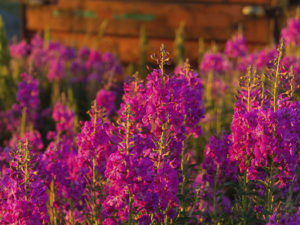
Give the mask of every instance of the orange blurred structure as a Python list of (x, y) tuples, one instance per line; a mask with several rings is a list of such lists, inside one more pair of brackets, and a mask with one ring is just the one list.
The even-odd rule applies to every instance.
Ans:
[(117, 52), (123, 62), (137, 62), (139, 58), (139, 39), (141, 27), (145, 28), (149, 41), (149, 53), (157, 51), (162, 42), (168, 49), (172, 49), (174, 44), (175, 30), (184, 22), (186, 56), (193, 61), (197, 60), (199, 37), (209, 42), (214, 41), (221, 46), (237, 31), (238, 27), (242, 27), (248, 44), (251, 49), (265, 45), (273, 41), (277, 26), (276, 18), (280, 18), (280, 8), (273, 4), (271, 0), (53, 0), (28, 0), (27, 4), (23, 4), (24, 20), (23, 32), (26, 38), (30, 37), (33, 32), (42, 32), (49, 28), (52, 39), (69, 45), (94, 47), (102, 51)]

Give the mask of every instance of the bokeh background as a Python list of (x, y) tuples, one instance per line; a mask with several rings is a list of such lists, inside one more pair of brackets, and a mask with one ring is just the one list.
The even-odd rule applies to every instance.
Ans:
[(0, 15), (2, 16), (6, 29), (6, 33), (8, 38), (10, 39), (16, 36), (17, 38), (21, 38), (21, 21), (22, 17), (21, 16), (21, 2), (18, 0), (1, 0), (0, 3)]
[(7, 34), (10, 40), (24, 38), (28, 40), (37, 33), (68, 45), (80, 47), (85, 46), (96, 49), (102, 52), (111, 52), (119, 57), (124, 64), (134, 64), (149, 60), (149, 56), (158, 50), (162, 42), (170, 50), (175, 61), (182, 61), (183, 58), (188, 57), (194, 65), (201, 59), (201, 54), (207, 48), (217, 47), (222, 49), (228, 39), (238, 32), (244, 33), (250, 52), (278, 41), (281, 28), (285, 26), (288, 19), (296, 14), (299, 1), (293, 0), (166, 0), (159, 1), (155, 0), (150, 1), (145, 0), (61, 0), (0, 0), (0, 14), (4, 20)]

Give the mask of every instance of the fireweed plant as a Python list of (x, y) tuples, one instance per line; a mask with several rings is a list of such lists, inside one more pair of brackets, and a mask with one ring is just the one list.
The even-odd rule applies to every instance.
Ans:
[(117, 224), (121, 222), (145, 224), (163, 224), (174, 223), (180, 216), (181, 209), (178, 195), (180, 184), (184, 179), (182, 167), (185, 155), (183, 149), (184, 142), (191, 135), (200, 136), (201, 130), (198, 124), (203, 116), (203, 111), (201, 81), (195, 72), (191, 71), (188, 66), (173, 74), (167, 74), (163, 68), (169, 60), (168, 52), (162, 47), (159, 54), (152, 57), (159, 63), (159, 70), (153, 70), (147, 77), (146, 81), (135, 80), (125, 85), (125, 92), (120, 110), (119, 135), (120, 143), (117, 151), (109, 156), (105, 173), (109, 186), (107, 198), (104, 203), (105, 214), (109, 216), (104, 222), (110, 224)]
[(283, 60), (286, 56), (283, 40), (274, 55), (273, 66), (268, 69), (264, 69), (264, 73), (254, 67), (249, 67), (246, 75), (241, 78), (239, 93), (234, 108), (234, 113), (231, 125), (231, 135), (218, 134), (219, 137), (211, 137), (209, 142), (204, 151), (204, 159), (194, 182), (195, 191), (199, 200), (192, 209), (201, 213), (194, 213), (199, 224), (299, 224), (299, 191), (297, 175), (299, 140), (299, 105), (299, 101), (295, 101), (295, 96), (297, 84), (293, 67), (286, 68)]
[[(240, 76), (247, 73), (248, 66), (254, 66), (259, 74), (264, 73), (273, 66), (272, 61), (278, 56), (277, 54), (276, 47), (272, 46), (256, 51), (250, 53), (245, 43), (245, 38), (241, 32), (239, 32), (232, 37), (232, 39), (228, 40), (225, 46), (224, 52), (218, 51), (214, 46), (208, 51), (204, 52), (199, 65), (199, 69), (201, 77), (204, 81), (204, 101), (206, 108), (206, 115), (203, 121), (203, 129), (206, 143), (209, 143), (209, 137), (217, 133), (230, 129), (230, 126), (232, 118), (235, 90), (238, 85)], [(286, 53), (281, 61), (282, 63), (281, 72), (288, 72), (292, 65), (297, 85), (299, 82), (300, 76), (299, 25), (299, 18), (292, 18), (282, 31), (280, 36), (286, 40)], [(294, 97), (298, 100), (299, 93)]]
[(0, 194), (1, 198), (0, 203), (0, 218), (1, 224), (49, 224), (49, 218), (46, 205), (48, 200), (47, 189), (42, 178), (38, 175), (37, 166), (39, 160), (37, 155), (31, 153), (31, 149), (29, 147), (29, 142), (25, 142), (20, 141), (17, 148), (10, 152), (10, 161), (9, 166), (6, 170), (2, 171), (2, 175), (0, 181)]
[[(247, 217), (251, 221), (257, 219), (266, 221), (270, 220), (285, 224), (291, 224), (286, 222), (278, 222), (284, 219), (284, 215), (287, 211), (296, 213), (297, 209), (292, 207), (291, 202), (288, 209), (282, 203), (287, 199), (292, 202), (298, 190), (298, 185), (296, 171), (297, 165), (297, 151), (299, 147), (299, 102), (293, 100), (293, 89), (295, 80), (286, 73), (281, 73), (280, 69), (284, 55), (284, 44), (282, 40), (278, 50), (278, 54), (274, 61), (274, 67), (266, 75), (262, 74), (257, 74), (255, 70), (250, 67), (246, 76), (241, 84), (240, 94), (235, 105), (233, 121), (231, 127), (232, 133), (230, 137), (232, 144), (229, 150), (229, 159), (238, 163), (239, 171), (241, 175), (239, 178), (243, 193), (239, 202), (233, 208), (243, 214), (242, 224), (248, 224)], [(291, 90), (283, 94), (281, 84), (286, 80), (290, 83)], [(256, 214), (255, 218), (249, 213), (254, 207)], [(299, 213), (295, 219), (299, 222)], [(254, 193), (253, 197), (250, 193)]]
[(44, 182), (43, 177), (39, 175), (39, 164), (41, 155), (40, 151), (44, 148), (40, 133), (34, 128), (36, 118), (37, 108), (39, 104), (39, 82), (26, 73), (22, 74), (23, 81), (19, 83), (19, 88), (17, 94), (17, 99), (18, 103), (13, 106), (13, 110), (15, 114), (15, 118), (18, 122), (11, 128), (14, 132), (9, 144), (6, 148), (7, 157), (4, 161), (6, 166), (2, 167), (0, 182), (1, 203), (0, 210), (0, 218), (2, 224), (48, 224), (49, 218), (46, 205), (48, 200), (47, 187)]
[[(24, 41), (10, 45), (11, 63), (4, 66), (12, 73), (10, 81), (14, 83), (13, 90), (1, 92), (0, 101), (0, 168), (0, 224), (53, 225), (69, 224), (106, 225), (136, 224), (145, 225), (174, 224), (222, 224), (295, 225), (300, 223), (298, 175), (300, 126), (299, 79), (299, 19), (293, 18), (282, 32), (282, 38), (286, 40), (286, 46), (282, 43), (277, 48), (270, 48), (248, 54), (244, 38), (240, 32), (227, 42), (224, 53), (213, 50), (204, 53), (199, 73), (193, 70), (187, 61), (170, 72), (168, 65), (170, 61), (169, 54), (162, 45), (158, 54), (151, 56), (159, 68), (150, 70), (145, 79), (140, 79), (138, 74), (128, 78), (122, 87), (117, 86), (121, 67), (111, 54), (101, 54), (87, 47), (77, 50), (36, 36), (29, 44)], [(13, 93), (9, 98), (15, 98), (12, 105), (2, 103), (5, 99), (1, 93)], [(238, 83), (240, 87), (235, 100), (232, 96)], [(203, 149), (193, 143), (202, 140)], [(78, 118), (87, 120), (78, 123)], [(90, 99), (95, 99), (90, 107)], [(73, 93), (73, 88), (79, 91)]]
[(118, 87), (117, 85), (120, 80), (123, 73), (121, 65), (118, 61), (112, 54), (108, 53), (101, 54), (97, 51), (85, 47), (77, 49), (49, 40), (43, 40), (39, 35), (35, 35), (29, 44), (24, 41), (11, 44), (10, 49), (12, 57), (11, 62), (12, 72), (18, 82), (18, 75), (19, 71), (25, 71), (36, 76), (39, 80), (42, 87), (41, 94), (42, 103), (44, 108), (49, 107), (49, 96), (51, 96), (51, 106), (53, 107), (59, 99), (61, 92), (69, 93), (71, 91), (75, 101), (76, 108), (81, 119), (86, 119), (86, 112), (89, 106), (90, 100), (95, 98), (99, 88), (118, 93)]

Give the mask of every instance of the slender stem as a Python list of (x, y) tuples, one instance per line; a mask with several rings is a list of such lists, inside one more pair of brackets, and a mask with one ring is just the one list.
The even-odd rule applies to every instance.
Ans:
[[(274, 83), (273, 88), (273, 96), (274, 100), (273, 105), (273, 111), (276, 112), (276, 104), (278, 96), (279, 78), (280, 67), (280, 63), (283, 57), (284, 45), (283, 39), (280, 44), (279, 51), (279, 55), (276, 62), (276, 70)], [(274, 166), (273, 157), (271, 157), (270, 172), (269, 183), (267, 193), (267, 208), (269, 213), (272, 213), (272, 209), (273, 193), (273, 180)], [(274, 129), (274, 138), (276, 135), (276, 126)], [(269, 216), (268, 214), (268, 218), (269, 220)]]
[(265, 93), (265, 79), (266, 77), (264, 73), (261, 75), (261, 83), (262, 81), (261, 86), (261, 92), (262, 90), (261, 97), (261, 107), (262, 107), (264, 103)]
[(69, 210), (69, 221), (70, 225), (73, 225), (73, 221), (72, 212), (73, 211)]
[(199, 192), (201, 191), (197, 190), (196, 193), (195, 201), (194, 202), (191, 210), (189, 214), (189, 216), (190, 218), (193, 214), (194, 210), (196, 206), (197, 200), (198, 202)]
[(210, 107), (212, 104), (212, 92), (211, 94), (212, 90), (213, 75), (213, 71), (210, 71), (208, 74), (208, 76), (206, 86), (206, 95), (207, 107)]
[(97, 119), (96, 108), (95, 110), (95, 114), (93, 120), (93, 135), (95, 135), (96, 131), (97, 123)]
[(151, 219), (151, 224), (149, 225), (154, 225), (154, 213), (151, 213), (150, 217)]
[(217, 105), (216, 110), (216, 117), (217, 115), (216, 122), (216, 131), (218, 135), (221, 131), (222, 125), (222, 110), (223, 100), (219, 100), (221, 101), (221, 103)]
[(20, 136), (22, 137), (24, 135), (26, 126), (26, 117), (27, 107), (24, 107), (22, 110), (21, 120), (20, 129)]
[(268, 188), (267, 193), (267, 208), (269, 213), (272, 213), (272, 209), (273, 193), (273, 185), (274, 179), (273, 181), (274, 166), (273, 159), (271, 159), (270, 171), (270, 175)]
[(247, 109), (248, 113), (250, 111), (251, 95), (251, 89), (252, 73), (252, 68), (250, 67), (248, 68), (248, 72), (247, 87), (247, 92), (248, 90), (247, 97)]
[(213, 217), (215, 221), (216, 215), (216, 199), (217, 189), (217, 185), (219, 173), (219, 164), (217, 164), (217, 167), (214, 181), (213, 196)]
[(166, 213), (163, 214), (165, 214), (164, 221), (164, 225), (167, 225), (168, 223), (168, 217)]
[(291, 66), (290, 79), (290, 84), (289, 97), (292, 98), (294, 97), (295, 87), (295, 79), (294, 68), (295, 67)]
[(133, 195), (132, 197), (131, 193), (129, 193), (129, 215), (128, 224), (131, 225), (132, 223), (132, 217), (133, 209), (132, 211), (133, 205)]
[(280, 67), (280, 61), (282, 60), (283, 54), (284, 43), (282, 40), (279, 48), (279, 55), (277, 61), (275, 77), (274, 84), (273, 92), (274, 102), (273, 101), (274, 113), (276, 110), (276, 105), (278, 90), (279, 75)]
[(52, 102), (53, 107), (59, 98), (60, 92), (60, 85), (59, 80), (55, 79), (54, 80), (52, 84), (52, 94), (51, 98), (52, 98), (51, 100)]
[(160, 55), (161, 53), (160, 63), (160, 67), (163, 80), (164, 80), (164, 71), (165, 57), (165, 48), (163, 44), (161, 47)]
[(183, 141), (183, 148), (181, 152), (181, 168), (183, 179), (181, 189), (181, 194), (185, 193), (184, 192), (186, 180), (185, 162), (184, 158), (185, 154), (185, 141)]
[(55, 178), (52, 178), (52, 180), (50, 186), (50, 192), (49, 197), (50, 205), (51, 211), (50, 209), (52, 216), (51, 214), (52, 220), (52, 224), (57, 225), (56, 212), (56, 210), (54, 206), (53, 205), (55, 201)]
[[(183, 195), (184, 193), (185, 185), (187, 181), (187, 176), (186, 171), (187, 173), (185, 166), (186, 168), (185, 160), (186, 146), (186, 142), (187, 140), (186, 135), (184, 141), (182, 141), (182, 145), (183, 147), (181, 153), (181, 168), (183, 179), (181, 187), (181, 194)], [(189, 69), (188, 65), (190, 64), (185, 63), (186, 69), (187, 72)], [(185, 126), (186, 124), (186, 117), (187, 117), (185, 114), (184, 121)], [(188, 75), (187, 73), (186, 76)]]
[(25, 173), (24, 182), (25, 188), (24, 186), (25, 192), (25, 199), (27, 202), (28, 198), (28, 180), (29, 182), (28, 175), (28, 156), (29, 158), (28, 153), (29, 155), (28, 148), (28, 142), (26, 139), (25, 148), (25, 155), (24, 159), (25, 167)]
[(159, 167), (162, 159), (162, 155), (164, 151), (165, 147), (164, 144), (165, 146), (165, 132), (166, 128), (165, 124), (163, 124), (162, 129), (162, 133), (160, 137), (159, 146), (159, 155), (157, 167), (157, 172), (158, 174)]
[(93, 157), (92, 165), (93, 169), (92, 168), (93, 172), (93, 176), (92, 180), (93, 186), (93, 210), (94, 224), (97, 225), (98, 225), (98, 217), (96, 209), (96, 204), (97, 206), (96, 199), (96, 159), (97, 158)]
[[(244, 174), (243, 183), (243, 190), (244, 192), (242, 196), (242, 208), (244, 215), (245, 215), (248, 210), (248, 204), (247, 193), (248, 189), (247, 191), (248, 179), (248, 169), (247, 169)], [(243, 224), (247, 224), (245, 218), (243, 218)]]
[(93, 131), (92, 135), (95, 135), (97, 127), (97, 123), (99, 110), (97, 108), (97, 104), (96, 99), (93, 104), (94, 114), (94, 115), (91, 114), (93, 121)]
[[(127, 105), (126, 111), (127, 115), (126, 122), (126, 135), (125, 146), (126, 152), (129, 157), (130, 154), (129, 147), (130, 129), (131, 122), (130, 119), (130, 105)], [(133, 205), (133, 201), (134, 201), (132, 193), (128, 189), (129, 199), (129, 213), (128, 224), (131, 225), (132, 223)], [(129, 169), (128, 167), (127, 170)]]
[(129, 142), (130, 126), (130, 116), (129, 109), (130, 111), (130, 107), (128, 104), (127, 108), (127, 112), (126, 127), (126, 137), (125, 146), (127, 154), (128, 156), (129, 154)]
[[(96, 209), (97, 204), (96, 197), (97, 199), (96, 192), (96, 166), (97, 162), (96, 161), (96, 157), (94, 156), (92, 160), (92, 180), (93, 202), (92, 211), (92, 215), (94, 222), (95, 225), (98, 225), (98, 215)], [(97, 109), (97, 103), (98, 102), (94, 101), (94, 105), (93, 106), (94, 110), (93, 121), (93, 131), (92, 135), (94, 136), (96, 134), (97, 122), (98, 119), (97, 114), (99, 112)]]

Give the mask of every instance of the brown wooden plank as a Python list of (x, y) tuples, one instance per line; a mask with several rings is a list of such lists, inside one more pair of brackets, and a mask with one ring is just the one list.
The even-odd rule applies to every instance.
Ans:
[[(54, 18), (47, 14), (47, 11), (36, 10), (34, 11), (29, 10), (27, 16), (27, 28), (29, 29), (42, 30), (48, 27), (52, 30), (75, 32), (91, 32), (95, 33), (103, 20), (92, 20), (94, 19), (78, 20), (78, 21), (74, 18), (66, 17)], [(167, 38), (174, 39), (175, 35), (175, 31), (181, 22), (181, 20), (177, 20), (169, 21), (165, 24), (157, 23), (133, 21), (128, 21), (109, 20), (107, 29), (105, 31), (106, 34), (111, 35), (134, 36), (138, 36), (140, 28), (144, 23), (149, 37), (152, 38)], [(186, 26), (187, 39), (195, 39), (200, 36), (208, 39), (212, 39), (216, 37), (219, 39), (225, 39), (229, 37), (230, 33), (228, 30), (231, 26), (230, 19), (226, 16), (219, 16), (215, 19), (213, 15), (206, 15), (200, 14), (196, 16), (198, 21), (198, 24), (196, 28), (188, 23)], [(204, 22), (210, 18), (214, 18), (215, 23), (209, 25)], [(38, 22), (36, 18), (40, 18)]]
[[(51, 34), (54, 40), (58, 41), (70, 46), (76, 46), (80, 47), (87, 46), (93, 48), (98, 45), (97, 49), (101, 52), (112, 52), (119, 56), (122, 62), (133, 63), (138, 62), (139, 58), (139, 39), (134, 37), (125, 37), (107, 36), (103, 38), (97, 42), (96, 35), (88, 35), (77, 33), (72, 34), (64, 32), (52, 31)], [(167, 49), (167, 50), (171, 52), (171, 57), (174, 58), (174, 49), (173, 51), (174, 42), (173, 40), (165, 39), (150, 39), (148, 47), (148, 56), (158, 51), (162, 43), (164, 43)], [(198, 41), (187, 41), (185, 46), (186, 48), (186, 55), (194, 64), (197, 60), (198, 54)], [(263, 46), (261, 44), (253, 43), (249, 43), (248, 46), (251, 52), (254, 49)], [(220, 48), (224, 48), (225, 42), (217, 42), (217, 44)], [(208, 49), (211, 42), (207, 41), (206, 44)]]
[[(152, 2), (169, 3), (175, 4), (182, 3), (205, 3), (210, 4), (219, 3), (228, 2), (228, 0), (87, 0), (93, 2), (91, 1), (112, 2), (127, 2), (134, 3), (149, 2), (154, 3)], [(256, 1), (258, 0), (253, 0)]]
[(252, 42), (256, 42), (261, 44), (265, 44), (265, 45), (269, 44), (272, 39), (273, 34), (271, 28), (270, 23), (271, 25), (271, 20), (267, 20), (262, 18), (253, 18), (250, 20), (245, 20), (243, 21), (244, 33), (247, 41)]
[[(125, 3), (123, 2), (134, 3), (139, 3), (144, 2), (157, 3), (155, 2), (164, 3), (169, 3), (173, 4), (184, 3), (197, 3), (204, 4), (202, 3), (209, 4), (213, 4), (217, 3), (228, 4), (232, 3), (239, 4), (271, 4), (272, 0), (71, 0), (75, 3), (73, 4), (81, 4), (77, 2), (81, 2), (87, 1), (94, 2), (118, 2)], [(65, 4), (69, 4), (68, 0), (60, 0), (62, 5)]]
[(255, 4), (261, 4), (268, 5), (272, 3), (272, 0), (229, 0), (225, 1), (228, 3), (243, 4), (248, 4), (246, 5), (252, 4), (250, 5)]
[[(78, 1), (72, 1), (72, 4), (65, 4), (65, 0), (61, 0), (58, 7), (52, 6), (32, 7), (28, 7), (26, 14), (27, 22), (27, 28), (34, 30), (42, 30), (48, 27), (52, 30), (74, 32), (97, 32), (99, 25), (104, 19), (108, 19), (109, 25), (106, 31), (107, 35), (127, 36), (131, 36), (135, 37), (139, 35), (140, 26), (145, 25), (149, 38), (158, 38), (173, 39), (175, 31), (181, 22), (184, 22), (186, 26), (186, 35), (189, 40), (198, 39), (200, 36), (206, 39), (220, 40), (225, 40), (229, 38), (237, 25), (240, 23), (246, 23), (245, 29), (250, 31), (248, 41), (267, 42), (269, 31), (267, 19), (256, 19), (244, 17), (241, 12), (242, 6), (238, 5), (224, 5), (186, 4), (180, 5), (163, 3), (154, 3), (142, 2), (138, 4), (96, 1), (85, 1), (81, 2), (81, 7)], [(84, 18), (74, 15), (74, 7), (80, 7), (84, 10), (89, 10), (95, 12), (97, 18)], [(128, 13), (136, 13), (139, 15), (153, 16), (153, 21), (141, 21), (121, 18)], [(256, 28), (258, 28), (260, 32), (253, 32)]]

